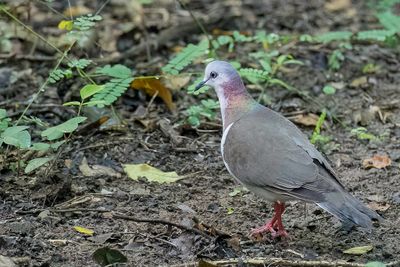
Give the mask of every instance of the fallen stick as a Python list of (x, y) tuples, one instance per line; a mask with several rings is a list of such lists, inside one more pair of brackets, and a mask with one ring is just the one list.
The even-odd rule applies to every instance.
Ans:
[[(348, 262), (344, 260), (326, 261), (328, 260), (315, 260), (311, 261), (303, 260), (292, 260), (280, 258), (263, 258), (243, 259), (233, 258), (235, 259), (219, 260), (212, 261), (210, 260), (200, 260), (200, 262), (195, 262), (185, 263), (176, 265), (172, 265), (169, 267), (192, 267), (203, 266), (212, 267), (232, 265), (232, 264), (242, 266), (242, 265), (249, 266), (278, 266), (301, 267), (360, 267), (365, 267), (367, 264), (363, 263)], [(400, 261), (393, 261), (395, 262), (384, 263), (386, 267), (393, 266), (399, 266)]]

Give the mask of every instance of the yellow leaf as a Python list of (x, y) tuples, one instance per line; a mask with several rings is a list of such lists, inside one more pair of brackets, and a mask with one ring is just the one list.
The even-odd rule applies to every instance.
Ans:
[(342, 252), (346, 254), (358, 255), (362, 255), (372, 250), (373, 248), (373, 246), (369, 245), (368, 246), (364, 246), (356, 247), (351, 248), (344, 251)]
[(133, 89), (142, 90), (151, 96), (154, 96), (155, 94), (162, 99), (169, 109), (171, 111), (175, 110), (176, 107), (172, 100), (172, 96), (170, 91), (166, 86), (162, 84), (160, 80), (155, 78), (136, 78), (131, 84), (131, 88)]
[(141, 177), (146, 177), (147, 180), (151, 182), (166, 183), (176, 182), (178, 180), (183, 178), (185, 178), (180, 176), (175, 172), (164, 172), (153, 167), (147, 164), (126, 164), (124, 165), (123, 166), (125, 171), (131, 179), (136, 180)]
[(83, 227), (78, 226), (74, 226), (74, 229), (78, 232), (82, 234), (92, 236), (94, 233), (94, 231)]
[(58, 27), (60, 30), (64, 30), (71, 31), (73, 27), (73, 21), (65, 20), (61, 20), (58, 25)]

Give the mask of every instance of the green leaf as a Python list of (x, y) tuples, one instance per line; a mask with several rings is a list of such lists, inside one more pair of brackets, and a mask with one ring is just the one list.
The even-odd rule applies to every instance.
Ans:
[(196, 45), (192, 44), (188, 44), (188, 46), (186, 47), (172, 59), (168, 62), (168, 64), (162, 68), (162, 71), (167, 74), (176, 75), (192, 62), (196, 59), (203, 55), (204, 55), (208, 48), (209, 44), (207, 40), (205, 40), (200, 42), (200, 43)]
[(103, 105), (106, 105), (107, 103), (106, 101), (102, 100), (95, 100), (87, 102), (86, 102), (82, 105), (87, 106)]
[(389, 11), (387, 11), (383, 13), (379, 13), (377, 16), (380, 22), (386, 29), (391, 31), (400, 32), (400, 16), (398, 16)]
[(0, 109), (0, 120), (7, 117), (7, 111), (4, 109)]
[(362, 255), (368, 252), (373, 250), (373, 246), (369, 245), (367, 246), (363, 246), (355, 247), (348, 249), (344, 251), (342, 252), (346, 254), (357, 255)]
[(24, 130), (29, 128), (29, 126), (14, 126), (6, 129), (4, 131), (1, 135), (2, 141), (7, 144), (10, 145), (20, 148), (26, 148), (30, 147), (31, 143), (31, 137), (28, 131)]
[(123, 65), (119, 64), (111, 66), (109, 65), (107, 65), (105, 66), (96, 70), (96, 73), (104, 75), (107, 75), (116, 78), (124, 79), (133, 77), (132, 76), (132, 72), (131, 69)]
[(234, 208), (232, 207), (228, 207), (227, 210), (227, 215), (230, 215), (234, 213)]
[(237, 195), (242, 191), (242, 187), (235, 187), (233, 191), (229, 193), (229, 196), (233, 197)]
[(373, 262), (369, 262), (364, 266), (367, 267), (385, 267), (387, 266), (383, 263), (378, 261), (371, 261)]
[(329, 85), (327, 85), (323, 87), (323, 91), (326, 95), (330, 95), (335, 94), (336, 90), (333, 86)]
[(368, 31), (362, 31), (357, 33), (357, 37), (355, 37), (359, 40), (369, 40), (380, 41), (382, 42), (386, 40), (386, 38), (393, 36), (395, 33), (395, 31), (391, 30), (370, 30)]
[(316, 41), (324, 43), (328, 43), (334, 41), (345, 41), (350, 40), (351, 36), (353, 35), (352, 32), (346, 31), (337, 31), (335, 32), (328, 32), (314, 37)]
[(70, 60), (72, 61), (68, 63), (68, 65), (70, 68), (74, 68), (75, 67), (80, 69), (84, 69), (85, 68), (92, 63), (92, 60), (85, 59), (81, 59), (77, 60), (78, 59), (72, 59), (74, 60)]
[(104, 89), (93, 95), (93, 96), (90, 101), (90, 102), (99, 101), (105, 101), (103, 102), (99, 102), (98, 107), (102, 107), (106, 105), (110, 105), (118, 99), (118, 97), (122, 95), (129, 87), (131, 83), (134, 79), (133, 77), (130, 77), (126, 78), (116, 78), (112, 79), (104, 85)]
[(12, 126), (14, 127), (10, 127), (5, 130), (2, 134), (2, 136), (12, 136), (20, 132), (29, 128), (29, 126)]
[(62, 105), (64, 106), (79, 106), (81, 103), (77, 101), (69, 101), (71, 102), (67, 102)]
[(52, 157), (43, 157), (41, 158), (37, 158), (30, 160), (25, 168), (24, 172), (27, 174), (38, 168), (42, 166), (54, 158)]
[(153, 167), (147, 164), (126, 164), (124, 165), (123, 166), (124, 170), (130, 178), (134, 180), (138, 180), (141, 177), (146, 177), (147, 180), (151, 182), (166, 183), (170, 183), (175, 182), (183, 178), (185, 178), (180, 176), (175, 172), (164, 172)]
[(252, 83), (257, 83), (262, 81), (266, 81), (270, 79), (269, 73), (266, 71), (256, 69), (252, 68), (241, 68), (240, 70), (239, 68), (239, 73), (242, 77), (247, 79), (248, 80)]
[(193, 116), (189, 116), (187, 120), (188, 120), (188, 123), (194, 127), (196, 127), (200, 126), (201, 123), (199, 117), (192, 115)]
[(80, 91), (80, 95), (82, 100), (84, 100), (101, 91), (104, 89), (104, 85), (88, 84), (89, 85), (85, 85)]
[(80, 123), (86, 120), (86, 117), (75, 117), (61, 124), (47, 129), (41, 133), (42, 138), (43, 137), (47, 137), (48, 140), (53, 140), (57, 139), (61, 137), (66, 133), (70, 133), (74, 131), (78, 128), (79, 123)]
[(30, 149), (30, 150), (39, 151), (46, 151), (50, 148), (50, 144), (41, 142), (37, 142), (39, 143), (33, 143), (31, 148)]
[(60, 141), (50, 144), (50, 146), (53, 150), (57, 150), (61, 145), (65, 143), (65, 140), (61, 140), (63, 141)]

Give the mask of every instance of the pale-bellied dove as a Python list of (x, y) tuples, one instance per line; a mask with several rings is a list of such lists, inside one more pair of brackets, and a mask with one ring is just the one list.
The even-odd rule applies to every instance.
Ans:
[(222, 61), (213, 61), (207, 65), (205, 72), (205, 79), (196, 88), (197, 90), (205, 85), (213, 87), (217, 93), (221, 109), (223, 124), (223, 135), (221, 143), (221, 151), (225, 165), (229, 172), (233, 176), (251, 191), (269, 201), (274, 202), (275, 215), (272, 220), (263, 226), (253, 230), (252, 234), (271, 232), (273, 236), (288, 236), (281, 221), (281, 216), (285, 209), (284, 203), (289, 200), (300, 200), (314, 203), (343, 221), (370, 229), (372, 225), (372, 219), (380, 220), (381, 218), (376, 212), (369, 209), (360, 201), (349, 194), (337, 178), (332, 168), (327, 161), (296, 126), (282, 115), (256, 102), (247, 91), (238, 73), (229, 63)]

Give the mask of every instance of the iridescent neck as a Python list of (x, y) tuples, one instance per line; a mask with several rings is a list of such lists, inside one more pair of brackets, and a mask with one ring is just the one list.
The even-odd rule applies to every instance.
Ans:
[(242, 82), (239, 78), (239, 81), (224, 84), (216, 90), (220, 104), (224, 130), (232, 123), (238, 120), (238, 119), (257, 105), (257, 103), (247, 91)]

